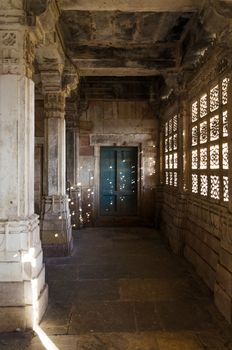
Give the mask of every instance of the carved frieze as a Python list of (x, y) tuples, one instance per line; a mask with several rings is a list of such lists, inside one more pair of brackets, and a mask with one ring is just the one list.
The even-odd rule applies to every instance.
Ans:
[(0, 74), (17, 74), (21, 73), (22, 68), (20, 62), (21, 64), (22, 57), (20, 57), (20, 33), (15, 31), (7, 31), (3, 30), (1, 31), (0, 32)]
[(220, 76), (229, 71), (230, 71), (232, 62), (230, 57), (232, 57), (231, 50), (224, 50), (219, 47), (214, 47), (207, 56), (207, 60), (202, 65), (197, 67), (192, 73), (188, 83), (189, 91), (189, 96), (193, 98), (196, 92), (202, 90), (200, 89), (206, 88), (209, 84)]
[(0, 3), (0, 10), (3, 11), (19, 11), (23, 9), (23, 5), (24, 1), (22, 0), (2, 0)]
[(0, 74), (21, 74), (31, 78), (33, 73), (33, 64), (35, 52), (35, 45), (28, 30), (24, 28), (17, 30), (0, 30)]

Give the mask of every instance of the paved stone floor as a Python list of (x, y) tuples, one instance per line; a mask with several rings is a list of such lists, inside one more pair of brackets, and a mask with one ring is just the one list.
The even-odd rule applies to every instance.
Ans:
[[(144, 228), (88, 228), (75, 233), (75, 250), (72, 257), (62, 258), (51, 258), (47, 260), (46, 265), (47, 280), (49, 285), (49, 306), (41, 324), (42, 328), (59, 350), (219, 350), (232, 349), (232, 328), (223, 319), (217, 311), (213, 304), (212, 294), (196, 275), (189, 264), (171, 253), (157, 232), (152, 229)], [(38, 338), (29, 332), (25, 333), (0, 334), (0, 349), (45, 350)]]

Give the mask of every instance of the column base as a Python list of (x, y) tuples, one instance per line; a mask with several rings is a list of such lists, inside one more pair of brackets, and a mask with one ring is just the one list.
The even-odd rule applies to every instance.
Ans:
[[(0, 332), (11, 332), (17, 330), (25, 331), (27, 329), (33, 329), (33, 321), (32, 316), (34, 311), (32, 305), (25, 305), (23, 306), (8, 306), (4, 307), (0, 306)], [(40, 322), (46, 310), (48, 303), (48, 287), (46, 283), (37, 301), (38, 307), (38, 323)], [(12, 294), (14, 291), (12, 288)]]
[(72, 250), (73, 246), (72, 230), (68, 198), (67, 196), (48, 196), (43, 199), (43, 210), (41, 218), (41, 237), (44, 256), (50, 257), (53, 256), (66, 256), (70, 254)]
[(0, 254), (0, 274), (1, 278), (0, 283), (0, 332), (7, 332), (19, 329), (24, 330), (28, 328), (32, 328), (35, 324), (39, 323), (46, 309), (48, 301), (48, 289), (45, 280), (45, 272), (39, 232), (39, 224), (37, 214), (26, 219), (11, 221), (0, 221), (0, 234), (2, 243)]

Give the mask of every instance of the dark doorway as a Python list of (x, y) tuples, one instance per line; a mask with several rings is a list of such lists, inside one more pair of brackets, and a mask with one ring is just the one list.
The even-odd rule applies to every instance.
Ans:
[(136, 147), (102, 147), (100, 154), (100, 215), (113, 216), (115, 215), (120, 216), (137, 215), (137, 162), (138, 153)]

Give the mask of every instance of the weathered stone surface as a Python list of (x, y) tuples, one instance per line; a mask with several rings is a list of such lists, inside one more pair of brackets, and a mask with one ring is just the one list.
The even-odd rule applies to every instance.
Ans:
[(220, 250), (220, 260), (221, 264), (227, 268), (231, 273), (232, 271), (232, 254), (222, 248)]
[[(34, 213), (34, 95), (34, 83), (31, 79), (35, 40), (33, 42), (31, 33), (24, 20), (25, 14), (22, 1), (9, 5), (1, 11), (1, 34), (0, 43), (1, 47), (0, 88), (0, 117), (1, 121), (0, 142), (1, 147), (0, 158), (0, 178), (1, 182), (0, 191), (1, 202), (0, 207), (0, 229), (2, 240), (0, 252), (1, 288), (0, 331), (10, 331), (32, 327), (34, 322), (39, 322), (46, 308), (47, 302), (47, 287), (45, 283), (43, 266), (38, 217)], [(2, 21), (3, 16), (7, 17), (8, 21)]]
[[(99, 350), (133, 350), (137, 349), (150, 350), (178, 350), (183, 349), (190, 350), (202, 350), (208, 348), (214, 350), (223, 350), (230, 349), (232, 345), (231, 327), (222, 320), (213, 305), (212, 295), (202, 282), (193, 272), (189, 265), (170, 253), (164, 245), (160, 236), (153, 230), (145, 228), (91, 228), (76, 232), (77, 239), (75, 243), (77, 249), (72, 257), (59, 258), (47, 258), (47, 278), (50, 288), (50, 298), (49, 307), (43, 320), (41, 326), (50, 339), (59, 349), (70, 350)], [(20, 334), (8, 338), (5, 334), (0, 334), (0, 346), (4, 343), (4, 349), (11, 350), (17, 346), (23, 350), (44, 350), (38, 337)], [(105, 271), (112, 271), (112, 276), (103, 280), (100, 275), (93, 278), (79, 275), (78, 271), (80, 267), (87, 272), (90, 261), (92, 261), (91, 267), (97, 266), (103, 277)], [(116, 272), (122, 264), (129, 274), (122, 278), (114, 272), (110, 265), (115, 265)], [(144, 278), (145, 269), (150, 270), (155, 269), (157, 277)], [(137, 278), (134, 277), (134, 271), (137, 271)]]
[(215, 280), (216, 276), (215, 272), (192, 248), (191, 250), (191, 247), (186, 246), (184, 252), (185, 257), (193, 264), (196, 269), (197, 273), (203, 278), (205, 282), (212, 291), (214, 288)]
[(231, 323), (232, 316), (232, 312), (231, 303), (232, 301), (228, 294), (223, 290), (219, 284), (215, 284), (214, 295), (215, 304), (226, 319), (227, 321)]
[(45, 256), (62, 256), (70, 254), (73, 246), (72, 229), (70, 216), (69, 203), (68, 199), (66, 195), (44, 197), (43, 204), (43, 209), (41, 217), (41, 238)]
[(217, 270), (217, 281), (219, 285), (223, 286), (224, 289), (228, 295), (232, 298), (232, 275), (225, 267), (219, 264), (218, 263)]
[[(90, 225), (97, 222), (106, 224), (113, 221), (115, 225), (122, 224), (121, 219), (116, 217), (100, 217), (99, 204), (100, 192), (99, 194), (100, 168), (100, 147), (105, 146), (132, 146), (138, 148), (139, 160), (144, 170), (142, 179), (138, 189), (141, 194), (141, 208), (135, 218), (124, 218), (124, 224), (143, 222), (152, 222), (154, 214), (154, 196), (157, 179), (156, 170), (157, 150), (156, 152), (157, 132), (157, 121), (154, 120), (152, 108), (146, 101), (142, 100), (138, 101), (132, 100), (123, 101), (115, 99), (107, 101), (101, 99), (96, 101), (92, 100), (89, 102), (87, 110), (80, 116), (81, 121), (79, 135), (79, 150), (77, 156), (79, 162), (77, 170), (77, 183), (81, 188), (81, 199), (82, 207), (75, 212), (75, 216), (82, 216), (84, 225)], [(87, 130), (82, 126), (82, 122), (91, 124), (91, 130)]]
[(144, 1), (142, 5), (139, 0), (133, 2), (133, 4), (125, 2), (121, 0), (116, 3), (111, 0), (106, 4), (101, 0), (96, 1), (94, 4), (90, 1), (78, 1), (78, 3), (71, 1), (63, 0), (59, 0), (60, 7), (66, 10), (82, 10), (87, 9), (89, 10), (100, 11), (104, 9), (106, 11), (112, 10), (121, 11), (128, 11), (132, 12), (141, 11), (155, 12), (176, 11), (184, 11), (188, 8), (188, 11), (194, 11), (199, 7), (200, 2), (191, 0), (179, 0), (174, 3), (170, 0), (165, 2), (159, 1), (155, 3), (148, 0)]

